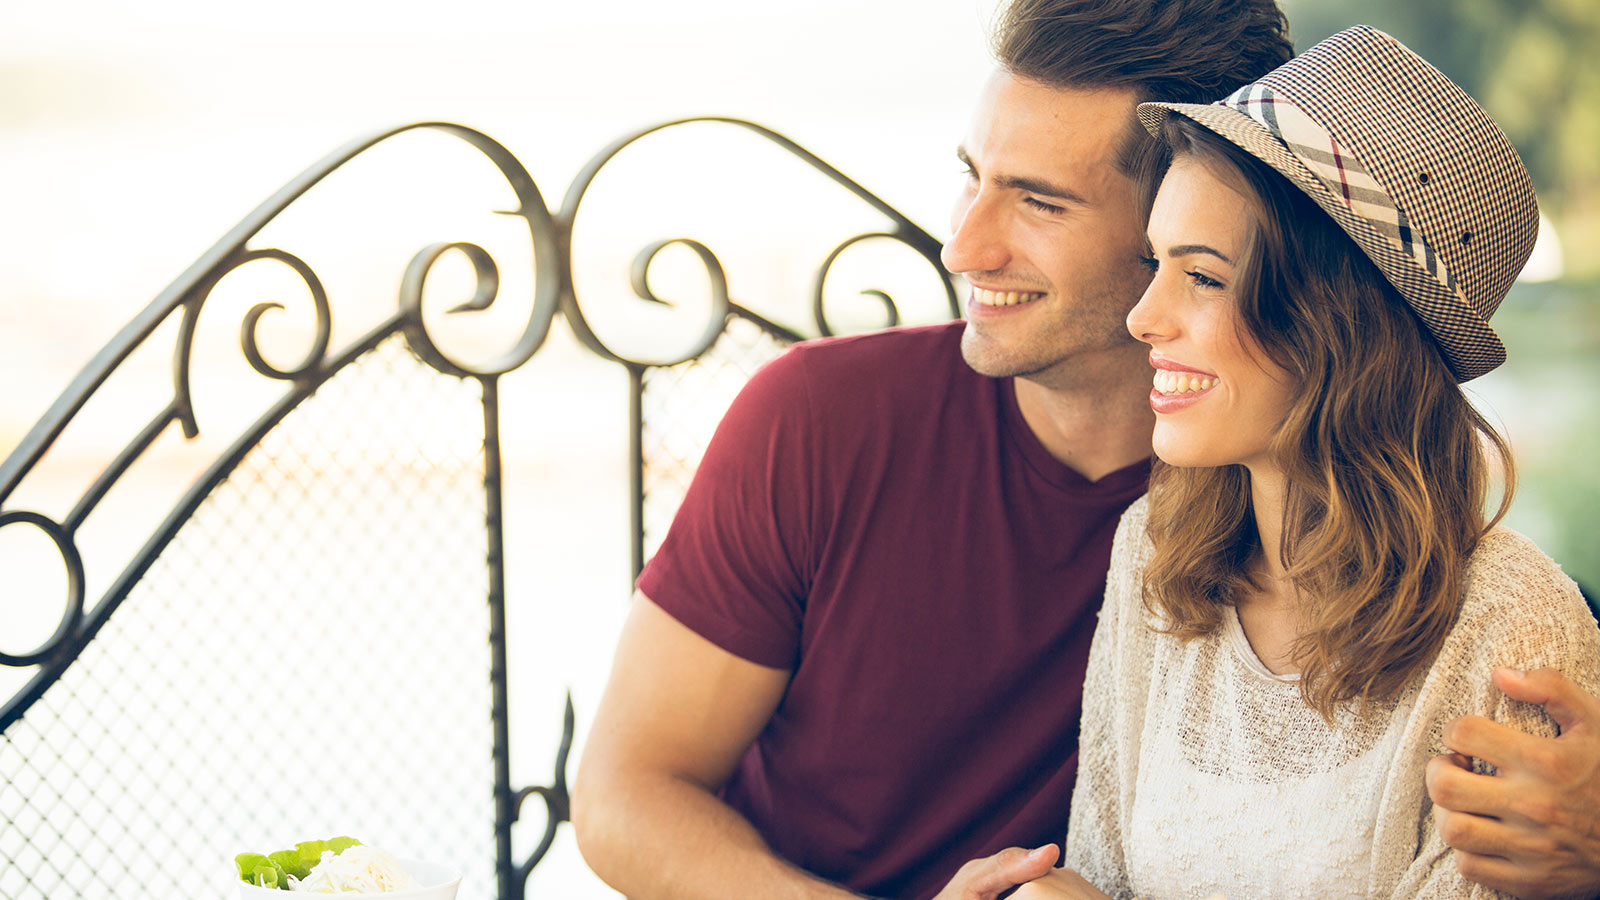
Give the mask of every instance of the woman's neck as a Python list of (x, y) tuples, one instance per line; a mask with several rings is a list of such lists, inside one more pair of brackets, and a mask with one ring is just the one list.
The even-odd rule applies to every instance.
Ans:
[(1245, 635), (1257, 657), (1268, 669), (1277, 674), (1291, 674), (1300, 671), (1291, 656), (1292, 647), (1299, 634), (1300, 613), (1299, 601), (1292, 584), (1286, 576), (1282, 558), (1283, 516), (1286, 500), (1286, 485), (1282, 472), (1275, 465), (1249, 465), (1253, 516), (1260, 544), (1259, 554), (1250, 564), (1257, 588), (1239, 601), (1237, 612)]
[(1283, 516), (1286, 503), (1286, 482), (1280, 469), (1269, 464), (1247, 466), (1250, 473), (1251, 507), (1260, 544), (1259, 571), (1273, 582), (1282, 581), (1285, 571), (1282, 559)]

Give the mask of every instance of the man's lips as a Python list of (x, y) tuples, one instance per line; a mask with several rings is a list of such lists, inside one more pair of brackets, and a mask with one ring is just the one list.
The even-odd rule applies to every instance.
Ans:
[(989, 307), (1003, 307), (1023, 305), (1045, 297), (1045, 292), (1002, 290), (993, 290), (973, 285), (971, 291), (971, 299), (976, 304)]

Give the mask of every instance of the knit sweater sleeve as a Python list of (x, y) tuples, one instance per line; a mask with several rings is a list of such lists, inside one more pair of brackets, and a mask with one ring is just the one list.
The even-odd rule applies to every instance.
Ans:
[[(1559, 728), (1540, 706), (1511, 700), (1491, 684), (1490, 673), (1495, 666), (1526, 670), (1547, 667), (1558, 669), (1590, 694), (1600, 694), (1600, 630), (1574, 583), (1528, 539), (1503, 528), (1486, 536), (1469, 564), (1467, 595), (1456, 625), (1426, 677), (1405, 738), (1407, 746), (1398, 756), (1380, 816), (1376, 850), (1392, 857), (1378, 869), (1396, 877), (1387, 895), (1398, 900), (1448, 898), (1500, 900), (1509, 896), (1468, 881), (1457, 871), (1454, 853), (1438, 835), (1436, 811), (1426, 795), (1423, 775), (1428, 760), (1444, 751), (1442, 729), (1457, 715), (1480, 715), (1536, 736), (1555, 737)], [(1399, 848), (1416, 848), (1409, 858), (1401, 858)], [(1493, 768), (1480, 762), (1477, 771), (1493, 773)]]
[(1151, 551), (1147, 533), (1148, 503), (1143, 497), (1126, 510), (1115, 536), (1104, 602), (1092, 644), (1085, 683), (1077, 782), (1073, 793), (1064, 864), (1115, 899), (1133, 896), (1126, 863), (1124, 839), (1128, 827), (1139, 758), (1139, 743), (1151, 670), (1151, 632), (1147, 626), (1141, 591), (1142, 576)]

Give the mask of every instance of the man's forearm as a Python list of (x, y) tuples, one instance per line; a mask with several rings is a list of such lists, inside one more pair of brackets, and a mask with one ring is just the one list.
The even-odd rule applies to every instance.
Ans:
[(668, 776), (612, 774), (599, 783), (582, 783), (574, 797), (573, 818), (580, 849), (591, 868), (609, 885), (636, 900), (859, 900), (859, 896), (815, 877), (776, 856), (749, 822), (700, 785)]

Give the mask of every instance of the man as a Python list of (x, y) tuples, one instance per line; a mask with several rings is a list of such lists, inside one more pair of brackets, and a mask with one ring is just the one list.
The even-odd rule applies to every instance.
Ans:
[(1067, 825), (1083, 674), (1117, 519), (1144, 489), (1152, 423), (1147, 356), (1122, 325), (1148, 279), (1138, 263), (1144, 242), (1131, 174), (1148, 145), (1132, 111), (1145, 98), (1209, 102), (1288, 59), (1287, 26), (1271, 0), (1014, 0), (996, 34), (1001, 70), (989, 82), (959, 153), (970, 169), (943, 262), (972, 285), (965, 322), (800, 345), (756, 375), (724, 419), (665, 543), (644, 574), (579, 771), (572, 812), (581, 850), (598, 875), (633, 898), (990, 898), (1049, 869)]

